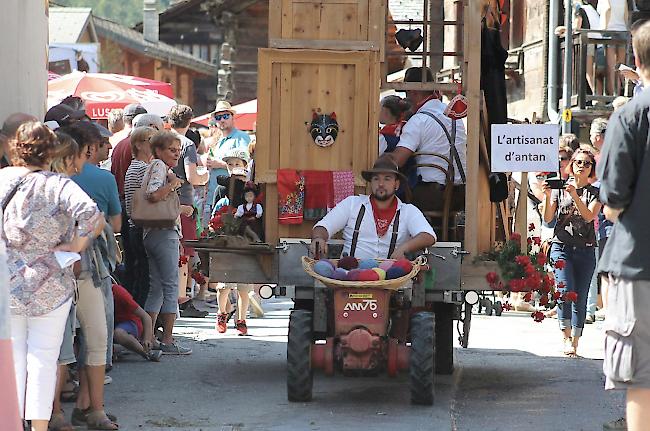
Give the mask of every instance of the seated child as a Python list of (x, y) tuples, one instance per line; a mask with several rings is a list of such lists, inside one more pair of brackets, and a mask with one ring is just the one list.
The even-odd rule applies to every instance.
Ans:
[(119, 285), (113, 284), (112, 288), (114, 299), (114, 313), (115, 319), (114, 342), (140, 355), (145, 359), (150, 361), (159, 362), (162, 352), (161, 350), (152, 350), (153, 344), (153, 327), (151, 318), (137, 303), (126, 289)]

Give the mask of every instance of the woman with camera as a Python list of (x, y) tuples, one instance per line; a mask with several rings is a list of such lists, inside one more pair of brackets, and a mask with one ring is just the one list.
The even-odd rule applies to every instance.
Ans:
[[(558, 305), (558, 320), (564, 336), (564, 352), (567, 356), (576, 357), (577, 346), (584, 327), (588, 292), (595, 265), (595, 248), (596, 242), (594, 226), (594, 220), (602, 205), (598, 200), (599, 189), (590, 184), (590, 179), (595, 176), (595, 158), (591, 151), (579, 148), (573, 155), (566, 169), (569, 176), (568, 180), (548, 180), (543, 183), (542, 188), (545, 195), (544, 222), (555, 229), (551, 243), (550, 259), (554, 266), (556, 286), (563, 295), (563, 300)], [(578, 297), (573, 301), (565, 300), (568, 292), (573, 292)]]

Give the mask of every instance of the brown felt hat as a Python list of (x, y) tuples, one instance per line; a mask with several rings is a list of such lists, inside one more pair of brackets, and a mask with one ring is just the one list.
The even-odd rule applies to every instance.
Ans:
[(386, 173), (390, 173), (395, 174), (400, 181), (407, 181), (407, 178), (399, 171), (399, 167), (395, 162), (392, 157), (384, 155), (379, 157), (375, 162), (373, 166), (370, 170), (365, 170), (361, 172), (362, 177), (367, 181), (370, 182), (372, 178), (373, 174)]

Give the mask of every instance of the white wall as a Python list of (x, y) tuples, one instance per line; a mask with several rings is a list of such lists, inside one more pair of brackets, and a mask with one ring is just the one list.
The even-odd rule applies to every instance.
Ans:
[(2, 0), (2, 13), (0, 13), (0, 123), (10, 114), (14, 112), (26, 112), (43, 119), (45, 112), (47, 89), (47, 58), (48, 36), (47, 0)]

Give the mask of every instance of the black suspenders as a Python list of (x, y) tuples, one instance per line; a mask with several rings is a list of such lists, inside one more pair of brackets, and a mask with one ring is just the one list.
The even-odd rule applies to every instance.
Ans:
[[(353, 257), (355, 256), (356, 249), (358, 241), (359, 233), (362, 221), (365, 214), (366, 207), (362, 204), (359, 211), (356, 221), (354, 230), (352, 238), (351, 246), (349, 255)], [(395, 249), (398, 236), (399, 222), (400, 214), (400, 210), (397, 210), (394, 220), (390, 244), (387, 258), (390, 258)]]
[(400, 211), (399, 209), (396, 213), (395, 218), (393, 223), (393, 227), (390, 245), (389, 248), (387, 259), (391, 259), (390, 258), (393, 253), (395, 249), (398, 235), (399, 223)]
[(362, 204), (357, 217), (355, 226), (353, 234), (350, 252), (350, 256), (354, 257), (358, 241), (360, 227), (366, 210), (365, 205)]

